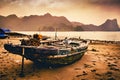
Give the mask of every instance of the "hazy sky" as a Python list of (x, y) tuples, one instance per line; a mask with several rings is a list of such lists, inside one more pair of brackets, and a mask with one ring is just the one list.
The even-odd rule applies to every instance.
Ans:
[(21, 17), (21, 16), (38, 15), (44, 15), (46, 13), (50, 13), (55, 16), (64, 16), (71, 21), (77, 21), (88, 24), (94, 24), (99, 25), (106, 21), (106, 19), (112, 19), (116, 18), (117, 19), (119, 24), (120, 24), (120, 0), (0, 0), (0, 15), (6, 16), (12, 14), (16, 14), (16, 15)]

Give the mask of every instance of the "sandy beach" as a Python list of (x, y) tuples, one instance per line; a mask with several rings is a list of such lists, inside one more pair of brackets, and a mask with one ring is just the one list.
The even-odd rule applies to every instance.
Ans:
[[(27, 60), (25, 59), (24, 71), (25, 77), (19, 77), (19, 76), (21, 69), (21, 56), (13, 54), (10, 53), (5, 50), (3, 46), (5, 42), (6, 44), (8, 41), (7, 39), (3, 39), (5, 40), (0, 40), (0, 80), (120, 80), (120, 44), (106, 44), (102, 43), (97, 44), (97, 43), (89, 45), (88, 50), (82, 58), (78, 61), (72, 64), (65, 66), (56, 68), (50, 67), (47, 68), (42, 66), (38, 67), (33, 64), (34, 63), (29, 60)], [(20, 40), (16, 39), (9, 40), (15, 43), (19, 43), (19, 41)]]

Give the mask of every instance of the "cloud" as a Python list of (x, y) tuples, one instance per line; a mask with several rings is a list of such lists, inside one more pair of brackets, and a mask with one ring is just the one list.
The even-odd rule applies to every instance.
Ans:
[(4, 7), (4, 6), (8, 5), (9, 2), (4, 0), (1, 0), (0, 3), (0, 8)]
[(120, 0), (90, 0), (91, 3), (96, 4), (97, 4), (110, 5), (119, 5), (120, 4)]
[(119, 6), (120, 8), (120, 0), (0, 0), (0, 8), (7, 7), (5, 6), (14, 5), (12, 6), (16, 5), (20, 6), (18, 5), (28, 6), (35, 7), (39, 6), (48, 7), (62, 7), (65, 6), (63, 7), (76, 5), (81, 6), (87, 6), (91, 5), (104, 6), (116, 6), (114, 7), (118, 6), (117, 7)]
[(17, 5), (18, 5), (22, 4), (23, 0), (0, 0), (0, 8), (8, 7), (9, 6), (14, 5), (12, 6)]

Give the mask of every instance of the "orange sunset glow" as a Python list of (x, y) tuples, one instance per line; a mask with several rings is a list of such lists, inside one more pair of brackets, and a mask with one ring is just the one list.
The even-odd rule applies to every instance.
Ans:
[(0, 0), (0, 80), (120, 80), (120, 0)]

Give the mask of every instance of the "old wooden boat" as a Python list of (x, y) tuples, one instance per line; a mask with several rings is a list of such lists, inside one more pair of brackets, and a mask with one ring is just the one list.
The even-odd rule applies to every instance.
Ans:
[(84, 54), (87, 50), (88, 46), (88, 42), (86, 41), (85, 41), (69, 40), (67, 44), (66, 43), (65, 44), (63, 40), (62, 42), (60, 41), (59, 43), (59, 41), (52, 43), (48, 45), (49, 44), (45, 45), (47, 44), (41, 44), (38, 46), (34, 46), (20, 45), (22, 44), (16, 45), (12, 44), (8, 43), (9, 44), (4, 44), (4, 48), (11, 53), (20, 55), (25, 57), (25, 58), (30, 60), (34, 62), (37, 62), (48, 65), (63, 65), (70, 64), (80, 59)]

